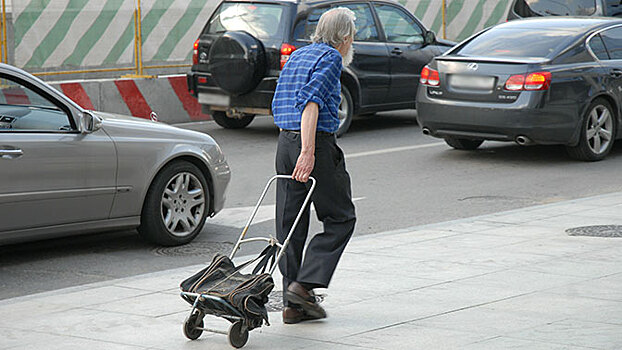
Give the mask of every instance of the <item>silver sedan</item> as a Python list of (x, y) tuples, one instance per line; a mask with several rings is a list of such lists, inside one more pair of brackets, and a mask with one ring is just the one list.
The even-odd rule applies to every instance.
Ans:
[(65, 96), (30, 74), (9, 65), (0, 64), (0, 244), (113, 229), (138, 228), (139, 233), (149, 241), (163, 245), (177, 245), (189, 242), (199, 234), (207, 217), (213, 216), (223, 208), (226, 188), (230, 179), (230, 169), (220, 148), (210, 136), (202, 133), (185, 130), (154, 121), (84, 110)]

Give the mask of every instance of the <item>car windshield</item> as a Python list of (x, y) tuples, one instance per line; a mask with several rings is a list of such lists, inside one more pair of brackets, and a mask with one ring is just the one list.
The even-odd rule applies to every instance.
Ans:
[(462, 56), (499, 57), (537, 59), (550, 58), (574, 40), (576, 33), (556, 30), (530, 29), (517, 29), (495, 28), (481, 34), (453, 53)]
[(248, 3), (224, 2), (214, 14), (207, 27), (207, 33), (213, 34), (228, 31), (245, 31), (258, 38), (270, 38), (275, 36), (280, 32), (282, 15), (284, 11), (284, 6), (276, 4)]
[(519, 0), (516, 7), (518, 8), (522, 7), (524, 14), (523, 16), (527, 16), (540, 15), (545, 16), (549, 15), (566, 16), (586, 16), (593, 15), (596, 11), (596, 0)]

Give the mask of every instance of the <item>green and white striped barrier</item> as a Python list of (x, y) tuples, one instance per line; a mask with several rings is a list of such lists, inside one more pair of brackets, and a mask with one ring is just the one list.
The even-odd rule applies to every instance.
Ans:
[[(14, 0), (12, 5), (14, 61), (15, 65), (31, 70), (41, 68), (55, 68), (72, 69), (84, 67), (119, 66), (128, 66), (134, 63), (134, 18), (135, 0)], [(191, 58), (192, 45), (209, 16), (218, 2), (214, 0), (144, 0), (141, 4), (142, 18), (143, 62), (189, 62)]]
[[(446, 0), (445, 3), (446, 8), (445, 21), (446, 26), (445, 30), (446, 38), (455, 41), (460, 41), (485, 28), (505, 21), (511, 4), (511, 0)], [(399, 0), (398, 2), (402, 4), (412, 12), (423, 22), (425, 26), (437, 33), (438, 37), (442, 37), (443, 29), (442, 0)]]
[[(110, 67), (131, 67), (134, 63), (134, 11), (137, 0), (8, 0), (9, 62), (30, 71), (71, 70)], [(193, 43), (220, 0), (141, 0), (142, 24), (142, 47), (143, 65), (156, 64), (190, 63)], [(510, 4), (510, 0), (446, 0), (445, 31), (447, 39), (459, 41), (486, 27), (505, 21)], [(443, 36), (442, 0), (397, 0), (423, 21), (426, 26), (437, 33), (439, 37)]]

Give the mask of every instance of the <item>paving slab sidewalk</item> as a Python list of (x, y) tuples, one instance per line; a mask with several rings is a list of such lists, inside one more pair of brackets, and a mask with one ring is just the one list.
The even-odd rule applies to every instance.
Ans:
[[(622, 238), (571, 236), (565, 231), (572, 227), (598, 225), (622, 225), (622, 192), (354, 238), (347, 248), (324, 303), (330, 317), (325, 320), (296, 325), (282, 325), (280, 312), (270, 312), (272, 326), (251, 331), (246, 349), (529, 349), (622, 349)], [(182, 268), (59, 290), (0, 301), (0, 349), (230, 349), (225, 335), (205, 333), (196, 341), (189, 341), (182, 334), (182, 324), (191, 308), (178, 295), (178, 283), (203, 267), (202, 265)], [(226, 330), (228, 322), (209, 316), (205, 320), (206, 326)], [(280, 290), (280, 277), (275, 275), (275, 280)]]

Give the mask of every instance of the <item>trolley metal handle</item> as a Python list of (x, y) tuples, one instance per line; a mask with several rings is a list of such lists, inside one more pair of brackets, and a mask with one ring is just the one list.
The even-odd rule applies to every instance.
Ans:
[[(260, 206), (273, 182), (278, 179), (283, 179), (295, 181), (292, 177), (292, 175), (275, 175), (269, 180), (264, 189), (251, 215), (230, 255), (230, 259), (232, 259), (242, 243), (247, 242), (261, 240), (272, 241), (268, 238), (257, 238), (246, 240), (244, 239), (251, 224), (257, 213)], [(283, 244), (275, 243), (280, 247), (279, 252), (276, 258), (273, 266), (270, 271), (270, 274), (272, 274), (289, 243), (291, 237), (298, 224), (307, 205), (308, 204), (315, 189), (316, 181), (313, 177), (308, 177), (311, 182), (311, 186), (294, 222)]]

